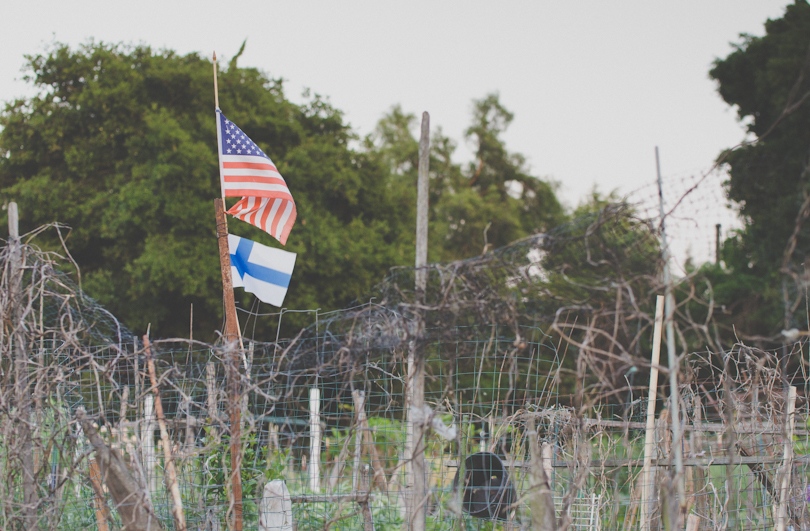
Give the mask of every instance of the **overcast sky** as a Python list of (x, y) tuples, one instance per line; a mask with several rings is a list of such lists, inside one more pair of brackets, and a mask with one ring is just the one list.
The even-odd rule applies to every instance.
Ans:
[[(21, 79), (22, 55), (40, 53), (54, 40), (74, 45), (92, 40), (109, 42), (142, 43), (183, 53), (216, 51), (224, 61), (234, 56), (245, 37), (248, 43), (239, 65), (257, 67), (272, 76), (285, 78), (288, 96), (297, 102), (304, 87), (328, 97), (361, 136), (371, 132), (377, 120), (395, 103), (412, 113), (430, 112), (433, 126), (439, 126), (459, 143), (458, 161), (471, 157), (462, 135), (470, 120), (471, 101), (496, 90), (516, 117), (505, 138), (509, 149), (525, 154), (534, 174), (559, 181), (563, 200), (573, 206), (595, 183), (604, 191), (630, 192), (655, 180), (654, 146), (660, 146), (663, 175), (679, 175), (708, 169), (720, 150), (738, 143), (745, 137), (735, 113), (719, 97), (707, 73), (716, 57), (725, 57), (742, 32), (762, 36), (766, 19), (782, 17), (786, 0), (599, 1), (555, 2), (407, 1), (282, 2), (245, 0), (232, 3), (164, 0), (67, 2), (63, 1), (5, 2), (0, 71), (0, 101), (31, 94), (31, 90)], [(227, 112), (227, 100), (220, 105)]]

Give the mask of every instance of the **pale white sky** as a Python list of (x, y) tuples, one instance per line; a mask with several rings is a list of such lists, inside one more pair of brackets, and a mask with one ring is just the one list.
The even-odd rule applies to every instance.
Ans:
[(708, 169), (721, 149), (737, 144), (744, 136), (733, 111), (722, 102), (707, 74), (713, 59), (727, 55), (740, 32), (762, 35), (764, 21), (782, 16), (786, 0), (581, 1), (575, 2), (387, 1), (216, 2), (176, 0), (125, 2), (107, 0), (4, 2), (0, 62), (0, 101), (32, 93), (20, 76), (25, 54), (39, 53), (53, 40), (75, 45), (89, 40), (148, 44), (156, 48), (167, 47), (182, 53), (215, 51), (227, 61), (247, 37), (247, 48), (239, 64), (258, 67), (270, 75), (285, 78), (288, 96), (296, 102), (304, 87), (328, 97), (361, 136), (370, 132), (381, 115), (398, 102), (408, 112), (430, 111), (432, 122), (459, 143), (458, 160), (468, 160), (471, 150), (461, 137), (470, 120), (471, 101), (495, 90), (516, 117), (505, 138), (510, 149), (525, 154), (534, 173), (560, 182), (562, 200), (573, 206), (595, 183), (604, 191), (631, 192), (655, 180), (654, 146), (660, 145), (663, 175), (685, 175)]

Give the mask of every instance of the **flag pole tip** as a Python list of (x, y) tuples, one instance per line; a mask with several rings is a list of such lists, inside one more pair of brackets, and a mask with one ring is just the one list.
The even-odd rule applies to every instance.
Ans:
[(213, 61), (216, 61), (217, 60), (216, 56), (216, 52), (214, 50), (213, 55)]

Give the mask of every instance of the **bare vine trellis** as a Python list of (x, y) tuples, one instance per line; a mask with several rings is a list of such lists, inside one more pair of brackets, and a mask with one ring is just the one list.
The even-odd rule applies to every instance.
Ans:
[[(677, 393), (664, 392), (658, 403), (653, 464), (657, 494), (645, 502), (640, 495), (647, 377), (651, 364), (654, 295), (662, 292), (660, 249), (654, 224), (639, 218), (629, 204), (605, 206), (547, 234), (536, 235), (469, 260), (427, 267), (427, 288), (423, 302), (414, 298), (414, 269), (396, 268), (375, 289), (373, 302), (319, 316), (317, 323), (291, 338), (268, 343), (247, 339), (239, 354), (242, 476), (245, 528), (349, 529), (401, 527), (414, 503), (426, 504), (429, 529), (550, 526), (556, 529), (654, 529), (683, 516), (705, 529), (774, 527), (781, 506), (791, 526), (807, 527), (808, 442), (807, 363), (797, 342), (784, 358), (738, 341), (727, 345), (715, 322), (711, 287), (697, 274), (679, 279), (675, 324), (681, 368)], [(145, 344), (81, 292), (64, 272), (65, 253), (45, 252), (14, 240), (1, 250), (0, 310), (4, 322), (0, 338), (0, 469), (0, 519), (6, 529), (177, 529), (177, 499), (189, 530), (233, 527), (234, 498), (229, 486), (229, 399), (224, 382), (227, 351), (237, 346), (180, 339), (152, 340), (151, 350), (157, 365), (156, 383), (149, 381)], [(408, 344), (415, 341), (426, 362), (425, 408), (417, 418), (430, 428), (423, 447), (428, 467), (427, 499), (410, 499), (404, 448)], [(476, 520), (462, 480), (470, 458), (485, 454), (498, 456), (515, 496), (504, 483), (485, 518)], [(671, 445), (683, 444), (686, 463), (684, 513), (672, 492)], [(683, 441), (670, 440), (667, 400), (672, 395), (681, 401)], [(795, 403), (793, 432), (788, 431), (786, 381), (803, 388)], [(638, 523), (641, 503), (649, 503), (649, 521)], [(166, 473), (168, 460), (176, 465), (176, 480)], [(158, 435), (163, 422), (168, 445)]]

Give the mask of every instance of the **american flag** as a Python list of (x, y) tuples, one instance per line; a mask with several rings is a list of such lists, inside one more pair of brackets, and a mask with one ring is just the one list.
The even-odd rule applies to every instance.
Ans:
[(277, 170), (271, 159), (245, 134), (218, 110), (216, 111), (221, 183), (223, 197), (242, 197), (228, 212), (235, 217), (260, 228), (276, 238), (284, 245), (296, 218), (296, 206), (284, 179)]

